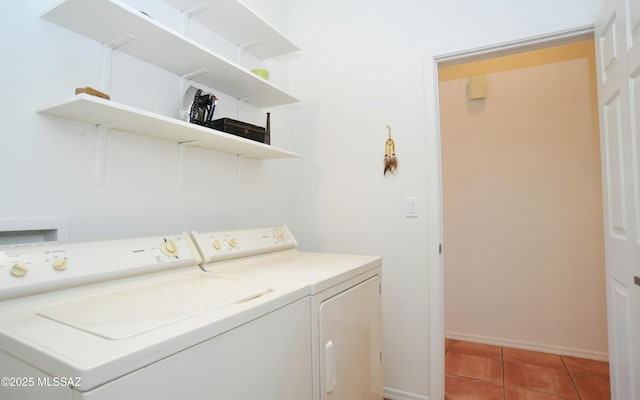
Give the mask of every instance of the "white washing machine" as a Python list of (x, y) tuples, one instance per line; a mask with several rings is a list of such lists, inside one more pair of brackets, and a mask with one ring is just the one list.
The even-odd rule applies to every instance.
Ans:
[(191, 233), (203, 259), (203, 269), (211, 273), (232, 277), (260, 279), (270, 282), (281, 282), (302, 284), (307, 287), (311, 308), (311, 320), (314, 400), (381, 400), (383, 395), (381, 288), (381, 274), (382, 262), (381, 257), (300, 252), (296, 250), (297, 242), (286, 226), (238, 231)]
[(200, 257), (188, 234), (75, 244), (31, 244), (0, 248), (0, 399), (97, 400), (130, 399), (245, 399), (299, 400), (312, 398), (310, 289), (302, 283), (270, 281), (208, 273), (199, 268)]

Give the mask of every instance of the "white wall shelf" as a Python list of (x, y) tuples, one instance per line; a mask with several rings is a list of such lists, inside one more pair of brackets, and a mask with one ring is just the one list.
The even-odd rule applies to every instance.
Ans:
[(203, 148), (240, 155), (247, 158), (260, 159), (294, 158), (300, 155), (268, 145), (190, 123), (143, 110), (138, 109), (112, 101), (85, 94), (79, 94), (65, 101), (38, 108), (39, 113), (60, 117), (93, 124), (99, 127), (104, 126), (110, 129), (124, 131), (167, 140), (178, 143), (189, 143), (190, 146)]
[(245, 5), (240, 0), (217, 0), (213, 1), (193, 0), (164, 0), (169, 4), (183, 13), (183, 15), (193, 13), (191, 18), (239, 46), (247, 46), (246, 50), (261, 60), (298, 51), (299, 48), (275, 28)]
[(223, 92), (240, 99), (246, 99), (247, 103), (259, 107), (267, 107), (299, 102), (296, 98), (267, 81), (179, 33), (172, 30), (139, 11), (115, 0), (66, 0), (41, 14), (43, 18), (104, 44), (112, 43), (122, 37), (133, 38), (118, 46), (118, 50), (182, 76), (203, 70), (207, 72), (193, 77), (194, 81)]

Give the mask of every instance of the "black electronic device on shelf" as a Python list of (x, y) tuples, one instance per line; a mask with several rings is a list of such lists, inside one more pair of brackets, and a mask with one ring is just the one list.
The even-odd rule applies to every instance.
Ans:
[(217, 102), (217, 97), (212, 94), (203, 92), (202, 89), (197, 89), (190, 108), (189, 117), (189, 122), (204, 126), (210, 126)]
[(265, 128), (244, 122), (235, 120), (228, 118), (221, 118), (212, 121), (210, 127), (214, 129), (228, 133), (248, 139), (262, 143), (269, 144), (267, 137), (267, 133)]
[(267, 128), (255, 125), (245, 122), (228, 118), (212, 119), (217, 104), (218, 98), (214, 95), (191, 85), (184, 94), (182, 109), (180, 113), (180, 118), (191, 123), (203, 126), (247, 139), (266, 144), (270, 144), (270, 122), (269, 113), (267, 113)]

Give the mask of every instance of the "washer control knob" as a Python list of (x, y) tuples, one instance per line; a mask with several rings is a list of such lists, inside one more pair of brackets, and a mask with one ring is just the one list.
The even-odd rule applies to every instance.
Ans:
[(280, 241), (284, 240), (285, 238), (285, 233), (282, 229), (278, 229), (274, 231), (274, 235), (277, 240)]
[(237, 246), (237, 242), (236, 239), (230, 239), (228, 243), (231, 248), (235, 248)]
[(66, 269), (67, 267), (67, 261), (65, 258), (61, 258), (55, 260), (52, 265), (54, 269), (58, 271), (62, 271)]
[(11, 275), (15, 277), (22, 277), (26, 275), (28, 271), (28, 267), (22, 264), (15, 264), (11, 267), (10, 271)]
[(170, 257), (175, 257), (177, 256), (179, 251), (177, 246), (175, 242), (171, 240), (165, 240), (161, 245), (161, 249), (164, 254)]
[(214, 240), (213, 245), (214, 249), (219, 250), (220, 250), (221, 246), (219, 240)]

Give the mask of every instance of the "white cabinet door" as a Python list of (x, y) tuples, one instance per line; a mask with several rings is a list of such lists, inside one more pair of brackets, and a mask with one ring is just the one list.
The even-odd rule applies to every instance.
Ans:
[(640, 2), (636, 0), (607, 0), (596, 22), (595, 37), (597, 64), (603, 182), (609, 342), (612, 400), (640, 400), (640, 285), (635, 277), (640, 276), (640, 139), (639, 135), (640, 119)]
[(324, 301), (319, 307), (321, 396), (322, 399), (343, 400), (382, 400), (381, 296), (379, 275), (359, 284)]

